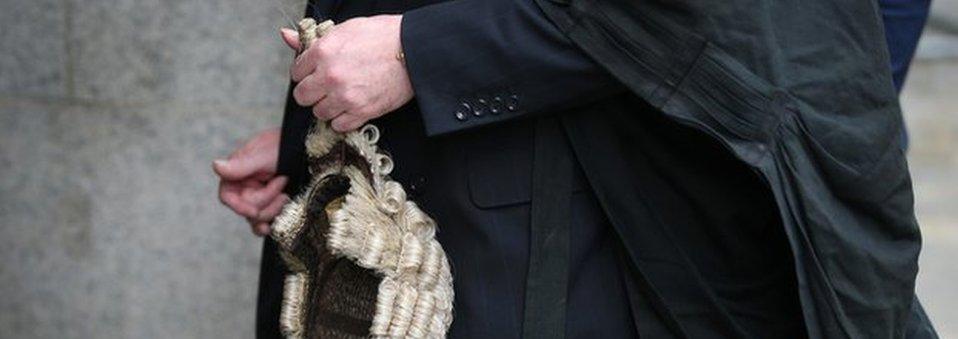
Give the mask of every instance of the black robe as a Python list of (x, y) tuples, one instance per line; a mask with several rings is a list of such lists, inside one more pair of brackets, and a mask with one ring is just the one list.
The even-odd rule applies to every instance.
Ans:
[[(811, 337), (844, 338), (936, 337), (914, 296), (914, 286), (921, 240), (913, 209), (913, 194), (905, 157), (900, 147), (901, 113), (892, 83), (876, 2), (788, 1), (731, 1), (711, 2), (560, 0), (535, 1), (572, 40), (666, 118), (692, 128), (709, 137), (756, 173), (768, 190), (785, 230), (794, 259), (804, 319)], [(612, 128), (607, 122), (584, 115), (564, 118), (573, 145), (580, 145), (580, 161), (606, 207), (617, 230), (631, 232), (624, 239), (641, 271), (655, 281), (658, 274), (655, 262), (642, 259), (644, 233), (627, 226), (631, 209), (614, 201), (634, 193), (620, 181), (607, 180), (609, 171), (629, 173), (629, 165), (592, 156), (594, 151), (611, 145), (590, 142), (595, 134)]]

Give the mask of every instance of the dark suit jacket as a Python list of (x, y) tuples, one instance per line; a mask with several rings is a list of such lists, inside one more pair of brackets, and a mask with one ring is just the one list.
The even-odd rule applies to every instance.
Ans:
[[(392, 154), (398, 165), (393, 175), (440, 225), (439, 237), (451, 260), (456, 283), (455, 320), (450, 337), (518, 337), (521, 329), (525, 280), (527, 270), (530, 214), (533, 121), (528, 119), (481, 130), (477, 112), (467, 112), (474, 124), (464, 126), (444, 111), (432, 110), (432, 116), (424, 115), (418, 103), (414, 102), (374, 122), (384, 133), (379, 145)], [(569, 320), (568, 337), (635, 337), (635, 332), (615, 242), (607, 222), (581, 174), (576, 171), (572, 208), (573, 230), (570, 266), (574, 276), (570, 280), (569, 308), (578, 316)], [(280, 172), (291, 177), (286, 192), (294, 194), (308, 181), (302, 144), (306, 129), (314, 121), (308, 111), (290, 102), (284, 120)], [(264, 252), (258, 319), (258, 337), (276, 337), (282, 271), (272, 243), (268, 240)], [(343, 2), (320, 2), (316, 8), (340, 22), (354, 16), (401, 12), (425, 4), (408, 1), (347, 1)], [(519, 102), (513, 91), (499, 93), (502, 100), (499, 113), (485, 112), (490, 121), (496, 113), (519, 118), (533, 102)], [(594, 72), (606, 83), (613, 83), (586, 58), (567, 45), (556, 46), (570, 56), (559, 56), (558, 60), (579, 64), (578, 68)], [(413, 32), (407, 30), (402, 37), (424, 49), (439, 38), (425, 35), (433, 31)], [(454, 123), (440, 129), (449, 135), (454, 127), (461, 133), (440, 137), (426, 132), (430, 127)], [(538, 13), (534, 24), (551, 29), (549, 35), (562, 36)], [(428, 62), (418, 51), (408, 47), (406, 54), (418, 58), (417, 62)], [(429, 102), (438, 99), (425, 94), (416, 97)], [(529, 34), (538, 28), (517, 29), (519, 34)], [(434, 14), (423, 13), (424, 19), (435, 20)], [(551, 47), (538, 52), (549, 54), (557, 47)], [(425, 68), (420, 76), (427, 71), (448, 72), (444, 70)], [(523, 10), (538, 10), (529, 2)], [(561, 138), (555, 143), (563, 143), (565, 152), (571, 151)], [(526, 36), (525, 40), (535, 41), (536, 37)], [(416, 26), (406, 21), (406, 29)]]
[[(513, 0), (460, 0), (427, 6), (406, 12), (401, 37), (417, 101), (374, 122), (383, 129), (383, 147), (395, 155), (396, 177), (440, 224), (439, 238), (452, 260), (457, 295), (452, 337), (514, 337), (521, 333), (524, 286), (527, 271), (534, 129), (537, 119), (560, 116), (566, 133), (551, 140), (577, 161), (570, 180), (572, 226), (567, 334), (570, 338), (637, 334), (648, 337), (801, 337), (807, 324), (817, 337), (846, 333), (898, 333), (908, 286), (914, 238), (906, 207), (892, 215), (876, 215), (896, 227), (905, 243), (894, 295), (871, 295), (897, 308), (871, 311), (887, 320), (881, 327), (863, 328), (836, 310), (831, 281), (820, 272), (846, 263), (822, 251), (849, 251), (850, 261), (874, 250), (854, 244), (809, 247), (807, 239), (787, 232), (807, 232), (794, 223), (816, 227), (830, 226), (811, 215), (785, 210), (801, 201), (830, 217), (838, 216), (874, 232), (863, 215), (847, 215), (840, 200), (822, 206), (807, 197), (828, 198), (814, 167), (828, 162), (785, 163), (785, 151), (810, 159), (794, 136), (781, 136), (797, 123), (789, 119), (794, 101), (823, 111), (836, 101), (797, 100), (811, 72), (777, 79), (768, 62), (784, 51), (777, 45), (737, 39), (742, 36), (762, 37), (780, 22), (757, 24), (755, 12), (783, 14), (782, 8), (733, 6), (705, 10), (705, 6), (656, 4), (623, 12), (626, 2), (538, 1), (551, 11), (550, 17), (532, 2)], [(310, 120), (308, 111), (290, 104), (285, 120), (280, 172), (291, 176), (290, 194), (305, 182), (302, 140)], [(267, 243), (264, 254), (259, 323), (262, 337), (274, 335), (281, 276), (272, 244)], [(406, 10), (426, 2), (340, 1), (323, 10), (336, 18)], [(858, 112), (889, 99), (879, 87), (848, 92), (855, 99), (842, 107)], [(864, 58), (836, 66), (816, 64), (820, 72), (876, 71), (877, 59)], [(900, 209), (903, 195), (900, 169), (881, 167), (896, 180), (893, 204)], [(875, 282), (864, 275), (837, 286), (844, 293)], [(835, 196), (860, 196), (872, 194), (851, 183), (844, 183)], [(863, 31), (868, 39), (876, 26), (868, 21), (834, 30)], [(695, 29), (691, 35), (672, 36), (677, 22)], [(796, 181), (815, 187), (816, 193), (794, 193)], [(867, 39), (858, 41), (862, 50), (882, 44)], [(855, 142), (871, 147), (868, 134)], [(876, 155), (877, 150), (864, 147), (864, 156)], [(868, 270), (873, 263), (851, 261)], [(797, 46), (815, 46), (799, 38)], [(865, 83), (889, 78), (880, 74)], [(830, 16), (846, 12), (821, 10)], [(816, 255), (832, 260), (820, 263)]]

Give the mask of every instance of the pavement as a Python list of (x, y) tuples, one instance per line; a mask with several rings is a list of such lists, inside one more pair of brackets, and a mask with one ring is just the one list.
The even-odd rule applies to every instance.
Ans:
[[(958, 198), (958, 94), (958, 33), (936, 29), (933, 24), (923, 37), (902, 94), (901, 103), (911, 138), (909, 160), (915, 191), (916, 213), (922, 229), (924, 242), (917, 285), (917, 292), (939, 333), (942, 338), (958, 338), (958, 278)], [(936, 6), (953, 6), (958, 14), (958, 1), (940, 1)]]

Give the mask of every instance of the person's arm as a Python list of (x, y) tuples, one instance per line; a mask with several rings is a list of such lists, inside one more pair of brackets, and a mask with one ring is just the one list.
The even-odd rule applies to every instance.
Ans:
[(910, 64), (929, 14), (930, 0), (881, 0), (879, 3), (883, 18), (886, 41), (888, 46), (895, 87), (900, 93)]
[(548, 20), (534, 2), (522, 0), (458, 0), (424, 7), (404, 13), (401, 28), (401, 39), (408, 72), (428, 135), (444, 134), (533, 114), (557, 111), (585, 104), (624, 89), (615, 79), (574, 45), (557, 27)]

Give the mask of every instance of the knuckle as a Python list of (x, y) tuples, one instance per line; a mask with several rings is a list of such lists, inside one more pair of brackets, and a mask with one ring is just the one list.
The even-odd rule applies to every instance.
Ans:
[(344, 81), (344, 74), (340, 71), (338, 67), (328, 67), (325, 71), (325, 79), (327, 83), (333, 86), (341, 85)]
[(305, 105), (305, 88), (304, 84), (300, 83), (294, 88), (293, 95), (294, 99), (296, 103), (302, 106)]
[(318, 39), (313, 45), (311, 49), (311, 56), (322, 59), (326, 58), (330, 56), (332, 52), (331, 47), (326, 40), (322, 39)]
[(262, 205), (264, 202), (268, 202), (271, 197), (271, 192), (264, 188), (250, 193), (248, 201), (258, 206)]
[(256, 193), (249, 190), (244, 190), (241, 194), (241, 199), (247, 202), (254, 201), (256, 197), (255, 195)]
[(337, 119), (339, 120), (334, 120), (331, 124), (334, 130), (341, 132), (344, 131), (345, 127), (344, 124), (341, 119)]
[(304, 81), (297, 85), (294, 91), (294, 98), (299, 105), (303, 106), (307, 106), (315, 103), (315, 93), (316, 89), (314, 85), (313, 81)]
[(318, 56), (318, 51), (320, 43), (318, 42), (321, 40), (316, 40), (309, 44), (309, 45), (306, 49), (300, 56), (300, 57), (304, 59), (313, 58)]
[(330, 111), (323, 106), (322, 105), (318, 105), (313, 107), (313, 115), (318, 118), (324, 120), (328, 120), (331, 114)]
[(290, 69), (290, 76), (292, 81), (297, 82), (301, 81), (305, 78), (307, 74), (306, 69), (308, 62), (305, 58), (301, 59), (297, 59), (293, 66)]
[(358, 92), (352, 91), (347, 91), (342, 94), (341, 100), (348, 110), (353, 110), (358, 111), (362, 110), (363, 103), (362, 96), (357, 93)]

